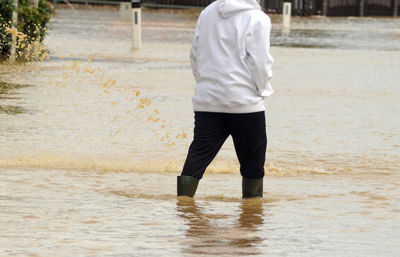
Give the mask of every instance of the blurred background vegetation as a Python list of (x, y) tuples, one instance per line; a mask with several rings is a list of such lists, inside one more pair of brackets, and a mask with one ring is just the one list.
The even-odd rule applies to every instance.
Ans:
[[(22, 61), (31, 60), (33, 52), (39, 57), (46, 53), (45, 48), (40, 46), (44, 39), (47, 29), (47, 24), (49, 21), (53, 12), (50, 4), (45, 0), (39, 0), (38, 8), (35, 8), (29, 0), (18, 0), (18, 8), (15, 8), (14, 4), (14, 0), (0, 0), (0, 61), (4, 61), (9, 58), (11, 46), (11, 36), (13, 33), (17, 35), (17, 47), (16, 52), (17, 60)], [(11, 30), (12, 17), (12, 13), (15, 9), (18, 14), (18, 23), (16, 26), (16, 30)]]

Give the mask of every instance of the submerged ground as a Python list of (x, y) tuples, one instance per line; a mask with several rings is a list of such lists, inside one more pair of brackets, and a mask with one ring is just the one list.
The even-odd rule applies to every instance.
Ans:
[(143, 49), (131, 52), (130, 22), (120, 21), (116, 8), (59, 8), (52, 22), (46, 43), (50, 51), (50, 59), (42, 63), (0, 67), (0, 254), (14, 256), (138, 256), (260, 255), (265, 256), (396, 256), (400, 250), (399, 215), (400, 211), (399, 168), (400, 154), (399, 121), (396, 114), (400, 111), (400, 86), (397, 78), (400, 65), (400, 21), (395, 19), (357, 18), (293, 18), (292, 31), (281, 31), (279, 17), (273, 16), (272, 53), (275, 59), (273, 86), (276, 94), (266, 99), (268, 142), (264, 200), (241, 200), (240, 178), (232, 144), (229, 140), (201, 182), (194, 201), (175, 198), (176, 175), (180, 172), (192, 134), (193, 119), (191, 100), (194, 86), (188, 56), (197, 12), (143, 10)]

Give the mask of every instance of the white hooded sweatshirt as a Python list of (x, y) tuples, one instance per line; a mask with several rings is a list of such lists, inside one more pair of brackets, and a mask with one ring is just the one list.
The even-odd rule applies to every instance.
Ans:
[(274, 93), (269, 82), (272, 77), (272, 69), (273, 59), (269, 52), (271, 23), (269, 17), (262, 11), (256, 0), (217, 0), (201, 12), (196, 27), (190, 56), (193, 74), (196, 82), (196, 87), (193, 99), (194, 111), (233, 113), (251, 113), (265, 110), (263, 98)]

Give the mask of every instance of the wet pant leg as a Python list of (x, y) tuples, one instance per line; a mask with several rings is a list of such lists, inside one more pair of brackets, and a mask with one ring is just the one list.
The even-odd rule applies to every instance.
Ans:
[(191, 176), (201, 179), (208, 166), (215, 157), (218, 152), (229, 135), (226, 121), (224, 118), (223, 113), (203, 112), (195, 112), (194, 138), (189, 148), (187, 156), (181, 176)]

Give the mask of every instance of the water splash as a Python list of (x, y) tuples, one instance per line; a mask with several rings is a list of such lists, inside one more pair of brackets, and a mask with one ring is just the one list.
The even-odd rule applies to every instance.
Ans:
[[(29, 39), (27, 35), (20, 31), (16, 28), (11, 28), (10, 24), (4, 23), (5, 24), (0, 24), (1, 30), (6, 32), (6, 34), (1, 36), (3, 37), (7, 36), (7, 34), (12, 35), (16, 37), (16, 55), (17, 53), (16, 59), (27, 61), (43, 61), (49, 58), (48, 48), (42, 44), (37, 41), (33, 41)], [(39, 28), (35, 26), (35, 33), (39, 34)], [(8, 43), (11, 44), (11, 42)]]

